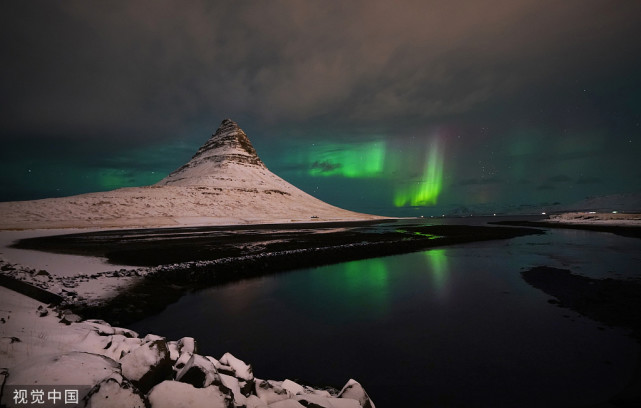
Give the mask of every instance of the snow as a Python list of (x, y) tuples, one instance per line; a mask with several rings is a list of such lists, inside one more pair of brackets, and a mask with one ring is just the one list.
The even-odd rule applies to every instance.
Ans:
[(225, 397), (218, 388), (212, 386), (205, 388), (196, 388), (189, 384), (173, 381), (164, 381), (153, 388), (149, 394), (149, 400), (153, 408), (228, 408)]
[(293, 395), (302, 394), (304, 393), (304, 388), (300, 385), (295, 382), (288, 379), (285, 379), (282, 384), (282, 388), (286, 389), (288, 391)]
[(613, 226), (641, 226), (641, 214), (629, 213), (601, 213), (589, 211), (587, 212), (571, 212), (551, 215), (547, 221), (550, 222), (564, 224), (573, 224)]
[[(137, 332), (122, 328), (114, 327), (101, 320), (88, 320), (66, 324), (59, 318), (65, 314), (18, 293), (0, 286), (0, 378), (6, 379), (6, 386), (40, 385), (44, 386), (69, 385), (76, 388), (82, 385), (80, 399), (87, 395), (91, 407), (112, 406), (150, 407), (226, 407), (230, 406), (265, 407), (317, 406), (334, 408), (353, 407), (373, 407), (365, 392), (356, 381), (350, 379), (338, 399), (326, 391), (302, 386), (290, 380), (280, 381), (254, 379), (251, 366), (227, 352), (220, 359), (196, 354), (196, 341), (189, 337), (168, 343), (163, 337), (151, 334), (139, 339)], [(170, 349), (174, 349), (173, 357), (190, 358), (174, 380), (164, 380), (172, 376), (171, 364), (178, 365), (170, 356)]]
[(225, 353), (221, 359), (220, 358), (220, 363), (229, 366), (232, 370), (237, 378), (240, 378), (249, 381), (253, 380), (254, 378), (251, 366), (247, 365), (242, 361), (233, 356), (231, 353)]

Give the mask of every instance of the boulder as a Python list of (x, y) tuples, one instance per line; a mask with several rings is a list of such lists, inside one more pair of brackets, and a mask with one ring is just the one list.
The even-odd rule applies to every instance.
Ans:
[(122, 367), (122, 374), (131, 381), (144, 393), (150, 390), (155, 384), (171, 377), (172, 372), (172, 368), (168, 350), (164, 340), (157, 340), (145, 343), (124, 356), (120, 360)]
[(267, 404), (271, 404), (278, 401), (290, 398), (291, 397), (291, 393), (282, 387), (282, 383), (274, 381), (268, 380), (261, 380), (255, 379), (255, 394), (263, 401)]
[(285, 379), (282, 384), (282, 388), (283, 388), (290, 392), (292, 395), (303, 394), (305, 391), (303, 387), (295, 382), (288, 379)]
[(140, 408), (149, 408), (149, 403), (144, 395), (129, 381), (119, 374), (115, 374), (100, 382), (91, 389), (84, 400), (87, 408), (106, 408), (117, 407)]
[(338, 396), (339, 398), (352, 399), (358, 401), (360, 405), (364, 408), (375, 408), (375, 406), (368, 395), (365, 391), (361, 384), (354, 380), (355, 379), (350, 379), (340, 392)]
[(230, 353), (225, 353), (220, 360), (221, 364), (230, 368), (231, 375), (242, 380), (248, 381), (252, 381), (254, 378), (253, 371), (250, 364), (249, 366), (241, 360), (235, 357)]
[(305, 405), (303, 405), (299, 402), (295, 400), (291, 399), (285, 399), (287, 400), (283, 400), (270, 404), (269, 407), (272, 408), (305, 408)]
[(230, 397), (224, 394), (216, 386), (211, 386), (204, 388), (195, 388), (190, 384), (169, 380), (161, 383), (152, 388), (148, 394), (148, 399), (152, 408), (232, 408), (234, 405)]
[(197, 388), (207, 387), (213, 383), (217, 384), (221, 384), (221, 379), (214, 364), (207, 358), (194, 353), (181, 370), (176, 374), (176, 380), (190, 384)]

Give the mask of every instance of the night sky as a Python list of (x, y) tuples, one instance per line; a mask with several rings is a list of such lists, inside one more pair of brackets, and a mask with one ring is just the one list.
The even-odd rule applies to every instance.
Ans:
[(232, 118), (246, 131), (263, 161), (273, 172), (319, 198), (344, 208), (387, 215), (437, 215), (462, 206), (497, 211), (528, 205), (575, 202), (589, 196), (641, 191), (641, 1), (608, 0), (370, 1), (339, 2), (311, 1), (185, 1), (60, 2), (6, 1), (0, 7), (0, 99), (0, 201), (32, 199), (152, 184), (188, 160), (226, 118)]

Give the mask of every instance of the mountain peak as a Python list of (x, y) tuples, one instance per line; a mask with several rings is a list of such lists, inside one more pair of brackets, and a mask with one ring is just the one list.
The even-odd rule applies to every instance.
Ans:
[(260, 159), (245, 132), (232, 119), (224, 119), (219, 127), (206, 143), (201, 146), (189, 162), (173, 172), (167, 177), (159, 182), (160, 185), (194, 183), (199, 179), (206, 177), (219, 175), (225, 172), (221, 169), (234, 165), (262, 169), (267, 169)]
[[(224, 119), (219, 127), (207, 142), (197, 151), (192, 160), (205, 156), (210, 157), (215, 156), (221, 159), (235, 161), (239, 160), (243, 162), (261, 166), (264, 166), (244, 131), (238, 125), (238, 124), (230, 119)], [(248, 156), (243, 158), (238, 156)]]

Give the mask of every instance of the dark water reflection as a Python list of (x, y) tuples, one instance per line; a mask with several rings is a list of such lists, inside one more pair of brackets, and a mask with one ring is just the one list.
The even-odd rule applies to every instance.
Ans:
[(622, 389), (635, 367), (640, 347), (621, 330), (609, 328), (546, 302), (550, 297), (524, 283), (519, 271), (539, 264), (566, 268), (589, 277), (639, 278), (641, 241), (609, 234), (571, 230), (550, 230), (546, 236), (530, 236), (503, 241), (469, 244), (401, 255), (300, 270), (204, 290), (185, 296), (160, 314), (130, 326), (135, 330), (160, 334), (175, 339), (185, 336), (197, 337), (201, 353), (219, 357), (227, 350), (253, 365), (257, 377), (278, 379), (298, 378), (312, 383), (342, 385), (350, 376), (361, 381), (379, 407), (416, 406), (539, 406), (556, 407), (578, 406), (606, 399)]

